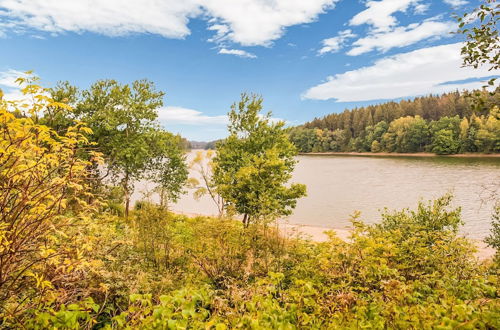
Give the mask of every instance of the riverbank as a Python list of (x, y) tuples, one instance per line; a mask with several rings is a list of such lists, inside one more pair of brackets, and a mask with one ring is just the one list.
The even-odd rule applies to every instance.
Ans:
[[(350, 230), (346, 228), (341, 229), (337, 228), (323, 227), (288, 223), (283, 221), (278, 221), (277, 226), (284, 236), (289, 238), (298, 237), (320, 243), (328, 241), (328, 235), (325, 233), (329, 231), (334, 231), (339, 238), (345, 241), (348, 241), (351, 234)], [(471, 240), (475, 243), (477, 248), (476, 257), (480, 260), (484, 260), (492, 258), (495, 253), (494, 249), (486, 245), (483, 241), (472, 239)], [(205, 216), (211, 216), (202, 214), (176, 211), (174, 209), (174, 213), (190, 217)]]
[(473, 153), (460, 154), (444, 155), (439, 155), (432, 153), (394, 153), (382, 152), (378, 153), (364, 152), (312, 152), (308, 153), (299, 153), (299, 155), (305, 155), (303, 156), (312, 155), (329, 155), (348, 156), (371, 157), (436, 157), (459, 158), (500, 158), (500, 154), (498, 153), (493, 154)]
[[(324, 242), (328, 240), (328, 235), (324, 232), (330, 231), (334, 231), (339, 238), (345, 241), (349, 240), (351, 234), (350, 230), (346, 229), (337, 229), (331, 228), (310, 226), (306, 225), (290, 224), (280, 224), (279, 226), (284, 235), (288, 237), (295, 237), (298, 235), (304, 238), (309, 239), (315, 242)], [(478, 240), (471, 239), (475, 244), (477, 248), (476, 257), (480, 260), (485, 260), (493, 258), (495, 250), (482, 241)]]

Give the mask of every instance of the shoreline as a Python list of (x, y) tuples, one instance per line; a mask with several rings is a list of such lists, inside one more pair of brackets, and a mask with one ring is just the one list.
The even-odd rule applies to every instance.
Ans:
[(443, 155), (439, 155), (432, 153), (396, 153), (382, 152), (378, 153), (364, 152), (311, 152), (307, 153), (299, 153), (300, 156), (306, 156), (310, 155), (315, 156), (329, 156), (342, 156), (365, 157), (432, 157), (455, 158), (500, 158), (500, 153), (489, 154), (479, 153), (469, 153), (459, 154)]
[[(345, 241), (348, 241), (352, 230), (345, 228), (336, 228), (316, 226), (309, 225), (288, 223), (288, 222), (279, 219), (277, 223), (277, 228), (282, 232), (285, 237), (294, 237), (301, 236), (302, 238), (309, 239), (314, 242), (319, 243), (328, 241), (328, 235), (325, 234), (326, 231), (334, 231), (339, 238)], [(477, 250), (475, 254), (478, 259), (482, 261), (488, 259), (492, 259), (496, 250), (488, 246), (481, 240), (469, 238), (468, 239), (475, 243)], [(213, 217), (215, 216), (171, 210), (175, 214), (191, 217), (195, 217), (199, 216), (204, 217)]]
[[(334, 231), (339, 238), (347, 242), (352, 231), (348, 229), (340, 229), (297, 224), (292, 224), (282, 223), (278, 225), (286, 237), (290, 230), (290, 236), (293, 236), (293, 234), (300, 234), (304, 235), (314, 242), (319, 242), (317, 243), (328, 241), (328, 236), (324, 233), (327, 231)], [(477, 239), (467, 238), (474, 243), (477, 249), (475, 255), (479, 260), (484, 261), (482, 260), (492, 259), (495, 254), (495, 250), (482, 241)]]

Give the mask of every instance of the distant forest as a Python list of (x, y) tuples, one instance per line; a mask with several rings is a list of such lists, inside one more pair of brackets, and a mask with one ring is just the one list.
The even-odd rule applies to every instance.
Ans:
[[(448, 154), (478, 152), (485, 153), (500, 153), (500, 87), (494, 92), (480, 91), (447, 93), (439, 96), (431, 95), (398, 102), (390, 102), (358, 108), (328, 115), (322, 118), (317, 118), (300, 126), (290, 129), (290, 139), (301, 152), (397, 152), (401, 153), (432, 152), (438, 154)], [(479, 104), (473, 100), (483, 100)]]
[(196, 141), (189, 141), (189, 149), (203, 149), (208, 150), (215, 149), (216, 143), (221, 140), (216, 140), (208, 142)]

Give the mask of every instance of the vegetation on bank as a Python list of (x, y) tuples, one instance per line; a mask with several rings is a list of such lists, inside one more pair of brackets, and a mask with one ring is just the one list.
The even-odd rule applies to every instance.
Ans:
[(430, 96), (417, 98), (411, 101), (390, 102), (329, 115), (290, 130), (290, 139), (296, 145), (300, 152), (385, 152), (406, 153), (429, 152), (437, 154), (476, 153), (500, 153), (500, 89), (491, 94), (485, 91), (478, 93), (483, 101), (480, 107), (471, 104), (470, 97), (465, 93), (451, 93), (438, 96)]
[[(347, 328), (360, 327), (383, 328), (496, 328), (500, 327), (499, 257), (482, 263), (474, 257), (474, 244), (459, 235), (460, 210), (450, 208), (450, 195), (420, 206), (414, 211), (385, 212), (381, 223), (367, 226), (355, 215), (352, 220), (354, 228), (350, 241), (341, 241), (332, 231), (328, 242), (316, 243), (297, 237), (283, 237), (270, 222), (278, 216), (288, 214), (304, 191), (304, 186), (287, 184), (293, 166), (295, 150), (288, 140), (283, 124), (269, 121), (269, 116), (259, 116), (262, 99), (244, 95), (230, 113), (230, 137), (219, 146), (218, 153), (207, 166), (207, 191), (211, 189), (224, 201), (220, 217), (185, 217), (172, 214), (165, 205), (155, 205), (145, 201), (138, 202), (127, 217), (123, 216), (126, 203), (122, 185), (108, 186), (95, 175), (94, 169), (114, 153), (97, 152), (100, 143), (86, 124), (79, 121), (57, 130), (46, 125), (48, 117), (39, 115), (48, 111), (74, 111), (67, 105), (53, 100), (36, 85), (28, 85), (23, 90), (31, 95), (29, 103), (0, 101), (0, 326), (8, 328), (142, 328), (150, 329), (205, 328)], [(498, 249), (497, 224), (488, 242)], [(245, 222), (232, 220), (235, 213), (244, 215)]]
[[(87, 89), (79, 90), (68, 82), (61, 82), (55, 87), (45, 91), (45, 95), (50, 95), (50, 99), (58, 104), (67, 103), (66, 107), (47, 105), (45, 113), (35, 116), (35, 122), (48, 126), (58, 133), (64, 133), (76, 122), (85, 123), (89, 131), (86, 136), (89, 141), (89, 146), (100, 152), (105, 166), (94, 163), (87, 168), (93, 175), (94, 188), (105, 186), (110, 182), (116, 182), (125, 201), (125, 216), (127, 216), (130, 208), (130, 200), (134, 190), (135, 183), (141, 180), (147, 180), (155, 184), (155, 190), (161, 197), (161, 204), (166, 205), (170, 202), (175, 202), (183, 190), (189, 172), (185, 163), (184, 149), (188, 146), (186, 140), (163, 129), (158, 122), (158, 110), (163, 104), (164, 92), (157, 91), (154, 84), (147, 80), (138, 80), (130, 84), (122, 84), (114, 80), (98, 80)], [(36, 79), (29, 74), (18, 81), (27, 86), (27, 92), (37, 97), (41, 96), (42, 91), (28, 90), (35, 87)], [(27, 111), (16, 108), (15, 112), (22, 116)]]

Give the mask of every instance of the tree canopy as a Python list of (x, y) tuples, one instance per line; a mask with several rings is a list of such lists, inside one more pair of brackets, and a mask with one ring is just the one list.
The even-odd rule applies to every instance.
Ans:
[(138, 80), (130, 84), (122, 84), (114, 80), (99, 80), (88, 89), (80, 91), (68, 82), (62, 82), (50, 90), (52, 97), (56, 100), (73, 104), (74, 111), (66, 112), (52, 110), (43, 118), (43, 122), (57, 130), (62, 129), (76, 120), (84, 121), (94, 132), (89, 138), (103, 155), (105, 162), (105, 166), (94, 166), (93, 170), (97, 172), (96, 180), (102, 180), (110, 174), (114, 182), (119, 183), (124, 192), (125, 206), (125, 214), (129, 212), (131, 196), (136, 182), (142, 179), (148, 179), (157, 184), (162, 201), (166, 206), (167, 198), (174, 201), (178, 198), (187, 179), (187, 168), (182, 147), (185, 143), (183, 139), (162, 129), (157, 120), (159, 110), (163, 104), (164, 92), (157, 91), (153, 83), (147, 80)]
[(289, 140), (282, 121), (272, 121), (270, 112), (261, 116), (262, 105), (263, 99), (255, 95), (250, 96), (243, 93), (240, 102), (233, 104), (229, 114), (228, 137), (217, 144), (217, 155), (213, 158), (214, 170), (213, 178), (217, 188), (217, 192), (222, 196), (226, 203), (238, 213), (243, 215), (243, 220), (245, 224), (263, 219), (274, 219), (280, 216), (289, 215), (296, 204), (297, 199), (305, 195), (305, 185), (293, 183), (286, 185), (291, 178), (296, 161), (294, 157), (297, 153), (296, 149)]
[(290, 129), (290, 138), (301, 152), (323, 152), (327, 151), (338, 152), (352, 151), (363, 152), (434, 152), (440, 154), (449, 154), (471, 152), (496, 153), (500, 151), (494, 139), (498, 140), (500, 132), (498, 127), (500, 120), (497, 109), (500, 104), (500, 89), (491, 94), (486, 91), (477, 91), (483, 101), (479, 106), (470, 97), (472, 93), (450, 93), (439, 96), (430, 96), (417, 98), (411, 101), (389, 102), (328, 115), (320, 119), (316, 119), (303, 125)]

